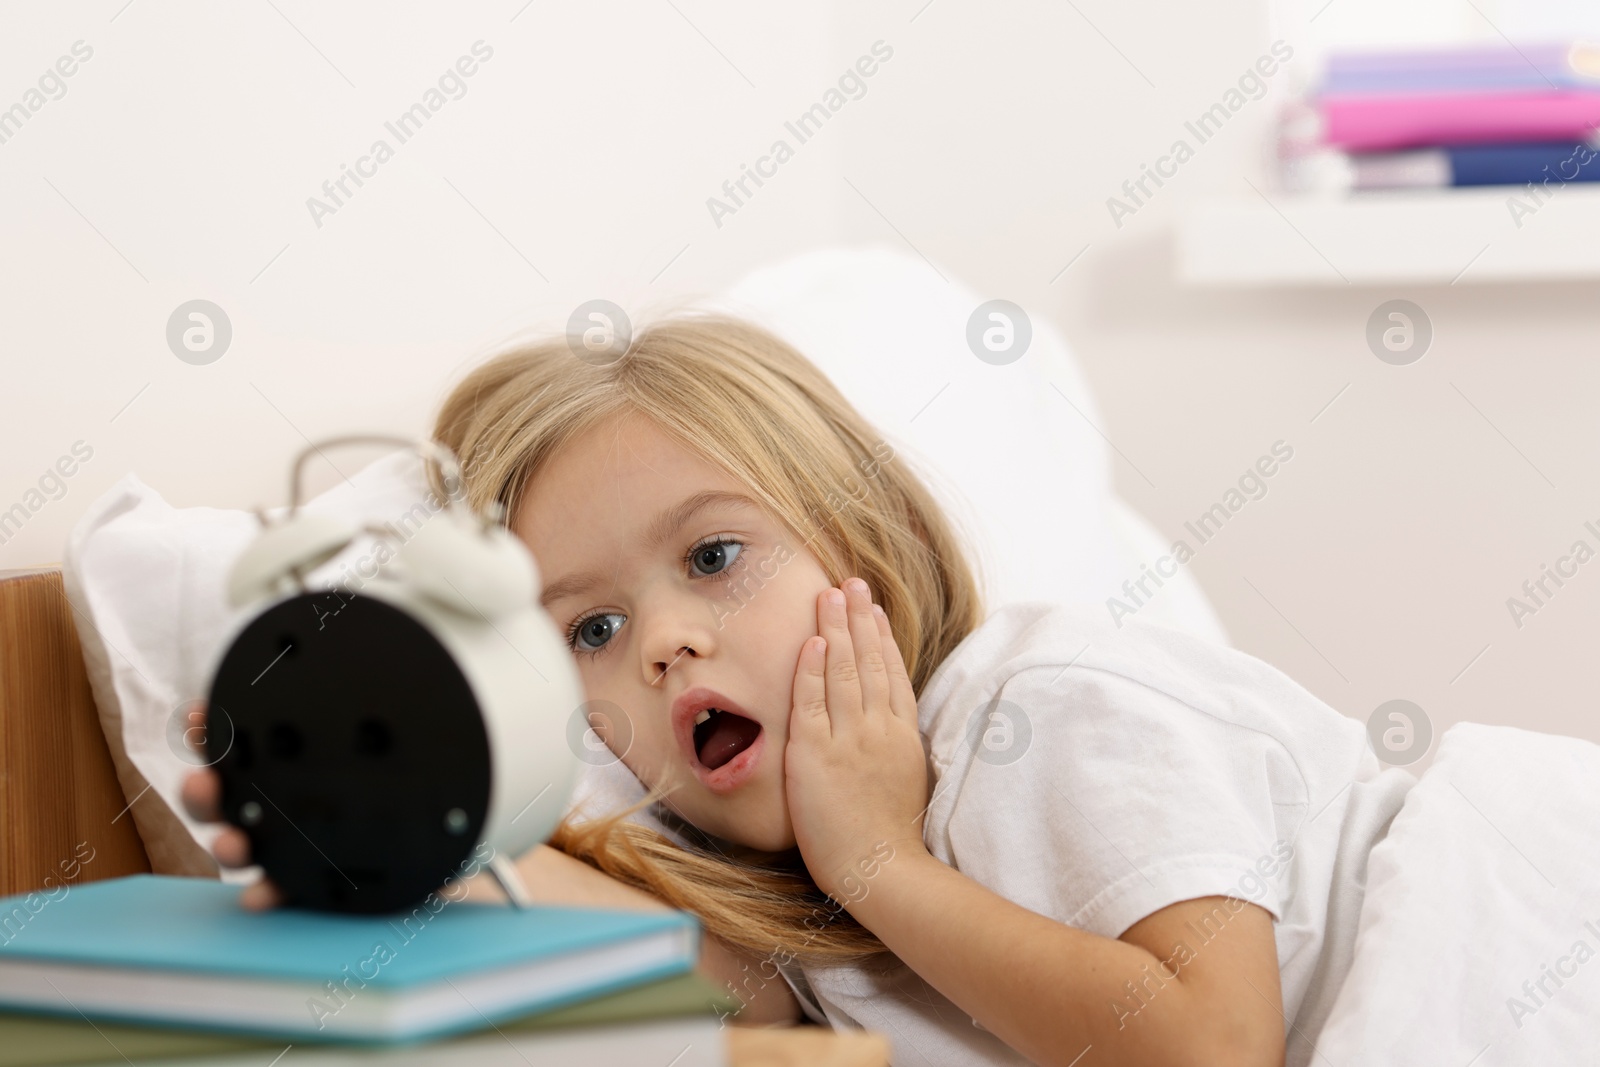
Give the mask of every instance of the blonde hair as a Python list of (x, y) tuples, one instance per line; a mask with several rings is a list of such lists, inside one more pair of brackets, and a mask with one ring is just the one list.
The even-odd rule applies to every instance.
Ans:
[[(749, 322), (719, 314), (689, 313), (665, 318), (638, 331), (623, 358), (601, 366), (576, 357), (563, 335), (513, 348), (476, 367), (452, 390), (437, 416), (434, 437), (462, 458), (468, 503), (482, 511), (497, 503), (515, 517), (525, 485), (565, 445), (615, 414), (643, 414), (681, 445), (739, 481), (814, 553), (833, 584), (859, 574), (883, 605), (918, 697), (933, 671), (983, 619), (982, 595), (955, 531), (928, 489), (816, 366), (775, 335)], [(563, 819), (548, 844), (698, 917), (708, 933), (751, 954), (782, 954), (805, 963), (826, 964), (868, 959), (886, 951), (880, 941), (815, 886), (798, 854), (759, 854), (713, 840), (664, 809), (658, 788), (630, 808), (579, 824)], [(626, 817), (650, 804), (692, 844), (687, 849)]]

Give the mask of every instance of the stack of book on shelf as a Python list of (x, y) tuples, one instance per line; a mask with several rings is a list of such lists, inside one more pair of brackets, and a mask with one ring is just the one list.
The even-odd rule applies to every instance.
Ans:
[(140, 875), (0, 899), (0, 1067), (156, 1063), (198, 1067), (297, 1067), (471, 1063), (473, 1067), (620, 1064), (725, 1067), (725, 1020), (739, 1001), (694, 971), (700, 924), (686, 913), (451, 902), (438, 895), (411, 912), (369, 917), (285, 909), (251, 913), (238, 907), (239, 887), (205, 879)]
[(1290, 111), (1281, 132), (1278, 154), (1284, 186), (1295, 193), (1497, 185), (1534, 186), (1549, 190), (1567, 183), (1600, 180), (1600, 43), (1576, 43), (1335, 54), (1329, 57), (1323, 78), (1309, 98)]

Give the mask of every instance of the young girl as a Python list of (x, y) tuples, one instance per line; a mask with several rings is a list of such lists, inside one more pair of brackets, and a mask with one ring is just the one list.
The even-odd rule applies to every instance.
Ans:
[[(885, 1033), (900, 1064), (1306, 1064), (1350, 961), (1367, 859), (1415, 779), (1377, 764), (1362, 728), (1252, 656), (1134, 620), (1114, 627), (1100, 609), (1035, 602), (1003, 605), (987, 615), (956, 534), (919, 478), (812, 363), (768, 332), (726, 316), (682, 315), (641, 330), (622, 360), (603, 366), (575, 357), (563, 338), (511, 351), (474, 370), (445, 401), (434, 435), (464, 459), (472, 504), (499, 502), (540, 565), (543, 605), (569, 639), (591, 706), (614, 709), (604, 741), (649, 792), (637, 806), (596, 819), (569, 819), (518, 864), (538, 899), (688, 909), (705, 926), (700, 970), (723, 979), (745, 1003), (734, 1022), (812, 1021)], [(215, 777), (200, 772), (185, 789), (192, 812), (215, 818)], [(214, 846), (222, 863), (248, 863), (245, 835), (230, 828)], [(633, 820), (645, 805), (674, 838)], [(245, 901), (269, 906), (276, 891), (257, 884)]]

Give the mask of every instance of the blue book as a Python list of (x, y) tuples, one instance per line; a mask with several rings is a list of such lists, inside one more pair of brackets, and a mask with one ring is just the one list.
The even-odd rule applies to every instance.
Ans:
[(1583, 142), (1565, 142), (1448, 146), (1453, 186), (1542, 184), (1547, 182), (1557, 185), (1572, 181), (1586, 182), (1600, 180), (1600, 152)]
[(1444, 146), (1380, 153), (1319, 152), (1290, 157), (1283, 162), (1284, 184), (1296, 192), (1339, 192), (1373, 190), (1421, 189), (1498, 185), (1524, 186), (1530, 183), (1548, 189), (1572, 182), (1600, 182), (1600, 145), (1593, 140)]
[(95, 1019), (186, 1026), (250, 1035), (367, 1044), (404, 1044), (462, 1033), (691, 970), (698, 952), (700, 923), (689, 913), (455, 903), (437, 894), (414, 910), (387, 916), (360, 916), (289, 909), (251, 912), (238, 907), (239, 887), (208, 879), (139, 875), (73, 886), (59, 899), (39, 892), (0, 899), (0, 1007)]

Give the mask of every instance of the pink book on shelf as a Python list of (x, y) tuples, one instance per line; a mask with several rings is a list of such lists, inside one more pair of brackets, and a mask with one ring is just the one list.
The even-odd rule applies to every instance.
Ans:
[(1551, 141), (1586, 138), (1600, 126), (1600, 92), (1593, 91), (1363, 94), (1323, 96), (1314, 103), (1321, 119), (1321, 140), (1349, 151), (1381, 151), (1421, 146), (1530, 141)]

